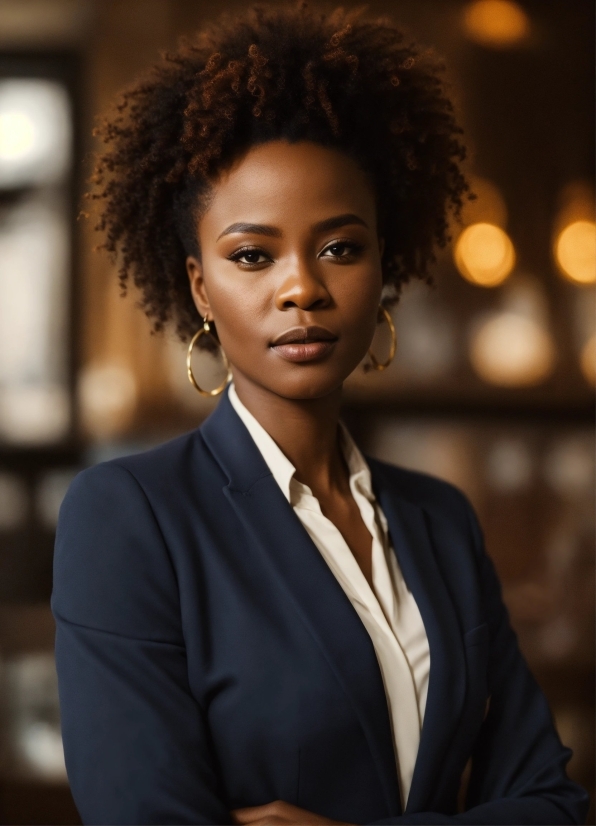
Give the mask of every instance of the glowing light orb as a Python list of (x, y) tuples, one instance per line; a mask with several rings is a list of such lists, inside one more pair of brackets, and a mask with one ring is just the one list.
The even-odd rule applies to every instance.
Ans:
[(509, 275), (515, 264), (515, 251), (512, 243), (506, 232), (496, 225), (485, 223), (476, 223), (466, 228), (457, 239), (454, 252), (454, 261), (459, 271), (464, 278), (474, 284), (486, 287), (495, 287), (502, 283)]
[(17, 110), (0, 113), (0, 157), (4, 160), (9, 161), (18, 160), (29, 155), (35, 146), (36, 136), (35, 125), (29, 116), (25, 113)]
[(56, 182), (65, 174), (71, 159), (72, 137), (72, 121), (69, 98), (66, 90), (62, 84), (55, 81), (35, 78), (0, 79), (0, 188), (24, 187)]
[(464, 29), (469, 38), (481, 45), (492, 48), (506, 48), (514, 45), (526, 38), (530, 30), (530, 22), (527, 15), (518, 3), (507, 0), (477, 0), (468, 5), (464, 12)]
[(518, 387), (534, 385), (544, 380), (551, 373), (555, 359), (555, 349), (548, 331), (535, 321), (525, 316), (510, 312), (503, 312), (491, 316), (477, 329), (471, 340), (470, 359), (477, 374), (488, 383), (505, 387)]
[(596, 282), (596, 225), (593, 221), (579, 220), (570, 224), (562, 230), (555, 242), (555, 256), (558, 264), (563, 274), (568, 280), (581, 284), (590, 284)]

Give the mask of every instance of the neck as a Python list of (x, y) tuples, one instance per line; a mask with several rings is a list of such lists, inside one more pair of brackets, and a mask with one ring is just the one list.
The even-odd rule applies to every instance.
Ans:
[(348, 473), (339, 444), (338, 425), (342, 393), (341, 387), (324, 397), (315, 399), (290, 399), (282, 397), (255, 384), (234, 370), (234, 383), (239, 399), (273, 439), (296, 469), (295, 477), (299, 481), (309, 486), (315, 496), (324, 495), (334, 489), (345, 490), (348, 485)]

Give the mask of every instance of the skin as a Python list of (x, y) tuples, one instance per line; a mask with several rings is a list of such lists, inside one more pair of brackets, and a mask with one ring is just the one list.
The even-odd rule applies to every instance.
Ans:
[[(374, 335), (382, 289), (381, 259), (384, 241), (378, 236), (375, 194), (366, 175), (347, 154), (309, 142), (272, 141), (252, 148), (214, 181), (207, 209), (199, 219), (197, 230), (202, 260), (189, 256), (186, 263), (193, 299), (200, 314), (214, 322), (221, 345), (229, 359), (238, 396), (296, 468), (296, 478), (311, 488), (325, 514), (341, 532), (372, 588), (372, 539), (349, 488), (349, 475), (338, 440), (338, 426), (343, 382), (365, 357)], [(276, 800), (268, 805), (235, 810), (232, 815), (236, 824), (333, 824), (332, 820)], [(287, 330), (314, 325), (324, 328), (336, 338), (327, 344), (271, 346)]]

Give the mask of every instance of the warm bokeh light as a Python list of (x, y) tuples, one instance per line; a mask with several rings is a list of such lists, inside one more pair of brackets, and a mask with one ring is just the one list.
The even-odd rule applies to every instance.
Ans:
[(594, 482), (594, 473), (595, 469), (593, 443), (590, 436), (571, 435), (562, 438), (554, 444), (545, 458), (543, 471), (545, 480), (553, 490), (562, 497), (568, 499), (575, 499), (583, 494), (591, 498)]
[(98, 439), (110, 438), (124, 431), (132, 420), (137, 400), (137, 387), (134, 373), (126, 366), (121, 364), (97, 363), (88, 365), (80, 374), (78, 388), (80, 409), (83, 423), (88, 433)]
[(596, 334), (593, 334), (583, 346), (580, 357), (580, 364), (582, 373), (586, 379), (591, 384), (596, 385)]
[(57, 182), (65, 174), (70, 163), (72, 144), (72, 118), (69, 99), (65, 87), (56, 81), (39, 78), (9, 78), (0, 80), (0, 188), (27, 187)]
[(591, 284), (596, 282), (596, 225), (593, 221), (581, 220), (570, 224), (563, 229), (558, 236), (555, 243), (555, 256), (562, 273), (571, 281), (581, 284)]
[(57, 382), (18, 382), (5, 384), (0, 395), (0, 439), (15, 444), (28, 445), (39, 445), (57, 441), (66, 436), (70, 425), (71, 411), (70, 401), (66, 387)]
[(527, 445), (523, 440), (509, 437), (502, 437), (493, 445), (486, 456), (486, 474), (487, 480), (492, 488), (500, 493), (515, 493), (526, 489), (531, 485), (533, 470), (533, 462), (531, 453)]
[(507, 311), (491, 315), (476, 330), (471, 339), (470, 358), (476, 373), (487, 383), (505, 387), (519, 387), (535, 385), (545, 379), (551, 373), (555, 359), (555, 349), (548, 331), (536, 321), (523, 315)]
[(502, 283), (511, 272), (515, 264), (515, 253), (513, 245), (507, 233), (498, 226), (488, 223), (476, 223), (466, 228), (457, 239), (454, 252), (454, 261), (459, 271), (465, 279), (474, 284), (486, 287), (494, 287)]
[(22, 158), (31, 152), (35, 145), (35, 126), (32, 120), (25, 112), (13, 111), (0, 113), (0, 158), (9, 161)]
[(470, 39), (484, 46), (495, 48), (507, 48), (520, 42), (527, 36), (530, 30), (530, 22), (527, 15), (518, 3), (507, 0), (477, 0), (468, 5), (464, 12), (464, 26), (466, 33)]

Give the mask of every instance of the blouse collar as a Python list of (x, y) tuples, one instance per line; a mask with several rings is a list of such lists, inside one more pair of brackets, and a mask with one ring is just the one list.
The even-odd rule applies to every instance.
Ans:
[[(243, 422), (287, 500), (291, 503), (291, 488), (299, 486), (307, 493), (312, 495), (310, 488), (294, 478), (296, 469), (274, 440), (240, 400), (235, 389), (234, 383), (230, 382), (228, 396), (234, 409)], [(363, 456), (346, 427), (340, 419), (339, 424), (341, 445), (350, 476), (349, 481), (352, 491), (356, 486), (370, 501), (374, 500), (370, 470)]]

